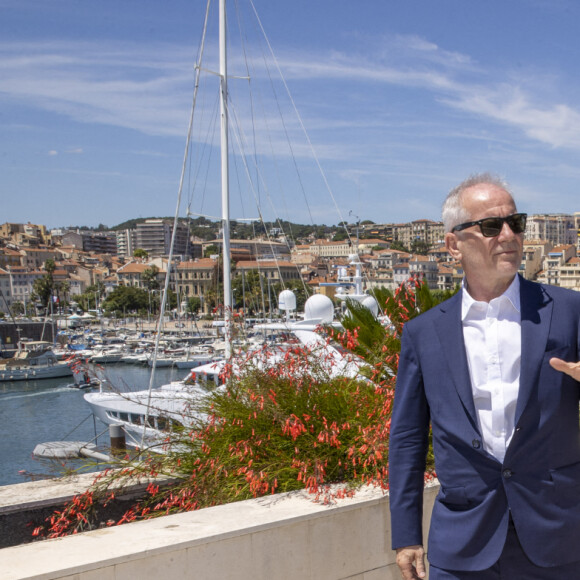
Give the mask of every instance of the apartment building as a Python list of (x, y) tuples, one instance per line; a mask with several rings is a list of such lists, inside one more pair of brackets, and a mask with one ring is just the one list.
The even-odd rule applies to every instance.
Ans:
[(554, 245), (570, 244), (577, 245), (578, 241), (578, 224), (575, 215), (567, 214), (534, 214), (528, 216), (525, 235), (525, 240), (546, 240), (550, 242)]
[[(147, 270), (151, 269), (152, 265), (147, 263), (133, 262), (128, 263), (117, 270), (117, 278), (119, 285), (130, 286), (138, 288), (146, 289), (146, 284), (142, 274)], [(163, 287), (166, 273), (164, 270), (159, 269), (156, 277), (160, 287)], [(104, 278), (107, 272), (102, 272)]]
[(0, 237), (5, 238), (20, 246), (36, 246), (50, 242), (50, 237), (44, 225), (12, 223), (7, 223), (0, 225)]
[(134, 252), (137, 248), (136, 241), (136, 229), (124, 229), (116, 232), (117, 255), (124, 257), (132, 257)]
[(117, 235), (113, 232), (97, 232), (90, 230), (77, 230), (75, 231), (68, 231), (63, 234), (61, 238), (63, 246), (71, 246), (86, 252), (93, 252), (103, 254), (117, 255)]
[(431, 257), (420, 255), (415, 255), (408, 261), (409, 271), (409, 276), (416, 278), (426, 283), (430, 289), (438, 289), (438, 284), (439, 266), (436, 260)]
[(562, 268), (567, 264), (569, 260), (576, 257), (576, 246), (572, 244), (567, 244), (563, 245), (558, 245), (551, 249), (545, 257), (543, 263), (543, 270), (538, 277), (536, 281), (548, 284), (558, 286), (560, 285), (560, 276)]
[(12, 306), (13, 302), (10, 280), (10, 276), (8, 272), (0, 267), (0, 312), (7, 314), (10, 310)]
[(236, 273), (241, 274), (242, 272), (257, 271), (268, 280), (274, 282), (280, 282), (292, 280), (297, 280), (301, 279), (300, 271), (296, 264), (288, 261), (279, 260), (277, 261), (241, 261), (236, 264)]
[[(148, 219), (143, 222), (137, 224), (134, 243), (136, 247), (145, 250), (151, 256), (165, 256), (169, 254), (170, 250), (173, 231), (173, 222), (169, 220), (157, 219)], [(178, 222), (173, 253), (174, 256), (189, 256), (189, 232), (188, 225)]]
[(218, 261), (210, 258), (203, 258), (190, 261), (185, 261), (181, 262), (177, 265), (175, 278), (176, 282), (176, 290), (180, 299), (194, 297), (204, 298), (203, 297), (209, 289), (215, 289), (217, 285), (218, 269)]
[(560, 267), (559, 278), (559, 285), (564, 288), (580, 291), (580, 257), (573, 257)]

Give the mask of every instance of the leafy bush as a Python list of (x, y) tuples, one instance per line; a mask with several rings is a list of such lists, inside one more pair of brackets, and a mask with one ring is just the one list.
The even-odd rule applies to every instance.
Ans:
[(357, 486), (369, 484), (388, 489), (387, 463), (390, 419), (402, 328), (406, 321), (437, 302), (424, 284), (412, 287), (402, 286), (393, 294), (389, 292), (377, 293), (377, 298), (384, 307), (384, 319), (380, 321), (358, 303), (349, 303), (343, 331), (327, 329), (330, 335), (359, 366), (359, 374), (351, 378), (338, 374), (325, 348), (313, 350), (296, 344), (284, 352), (276, 365), (263, 364), (273, 352), (250, 353), (246, 359), (226, 368), (226, 386), (217, 389), (191, 409), (192, 417), (198, 417), (195, 428), (168, 435), (166, 454), (142, 454), (142, 461), (126, 463), (121, 469), (99, 474), (93, 487), (53, 515), (43, 528), (37, 528), (34, 534), (56, 537), (92, 528), (98, 525), (94, 503), (112, 501), (118, 489), (137, 480), (151, 480), (146, 493), (118, 521), (109, 521), (109, 525), (186, 511), (281, 492), (306, 488), (316, 500), (327, 502), (352, 493)]

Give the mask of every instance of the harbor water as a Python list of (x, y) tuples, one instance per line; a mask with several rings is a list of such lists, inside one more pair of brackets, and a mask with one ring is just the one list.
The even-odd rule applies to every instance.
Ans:
[[(73, 382), (73, 377), (33, 381), (0, 382), (0, 485), (20, 483), (47, 476), (54, 476), (62, 472), (62, 467), (52, 460), (39, 459), (32, 456), (36, 444), (64, 440), (93, 442), (104, 445), (108, 445), (108, 431), (105, 425), (94, 420), (88, 405), (83, 398), (84, 391), (66, 386)], [(93, 373), (109, 382), (111, 386), (121, 391), (142, 390), (149, 386), (150, 370), (147, 366), (115, 364), (93, 369)], [(154, 387), (187, 377), (188, 371), (170, 367), (155, 369)], [(76, 468), (82, 466), (80, 461), (67, 462), (67, 467)]]

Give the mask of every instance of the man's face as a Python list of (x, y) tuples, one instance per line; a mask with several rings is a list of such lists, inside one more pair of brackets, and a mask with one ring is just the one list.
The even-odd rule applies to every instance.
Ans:
[[(491, 289), (496, 288), (505, 291), (513, 279), (519, 268), (522, 259), (524, 234), (515, 234), (505, 222), (500, 233), (497, 237), (484, 237), (479, 226), (474, 226), (458, 232), (446, 234), (446, 244), (451, 254), (462, 262), (469, 288), (477, 292), (479, 288)], [(462, 196), (463, 206), (468, 213), (470, 222), (489, 217), (505, 217), (517, 212), (516, 207), (511, 195), (499, 187), (491, 184), (480, 184), (464, 191)]]

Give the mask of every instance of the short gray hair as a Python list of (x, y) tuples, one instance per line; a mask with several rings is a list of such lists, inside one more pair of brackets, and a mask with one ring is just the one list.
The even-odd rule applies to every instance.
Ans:
[(449, 192), (443, 204), (442, 211), (442, 219), (446, 233), (451, 231), (453, 227), (459, 224), (470, 220), (470, 216), (463, 206), (461, 197), (464, 191), (474, 186), (482, 184), (488, 184), (497, 186), (509, 193), (513, 197), (508, 184), (503, 179), (498, 176), (488, 172), (473, 174)]

